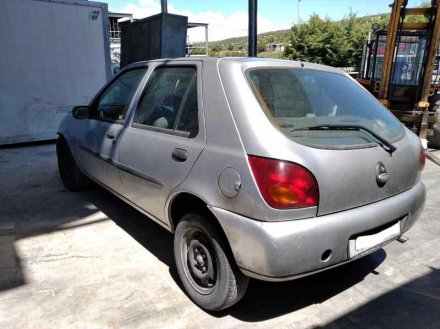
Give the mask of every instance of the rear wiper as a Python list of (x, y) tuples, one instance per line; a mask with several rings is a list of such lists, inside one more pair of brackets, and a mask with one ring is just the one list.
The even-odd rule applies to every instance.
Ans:
[(297, 131), (320, 130), (363, 130), (371, 135), (378, 141), (377, 144), (383, 148), (387, 152), (391, 155), (397, 148), (390, 142), (373, 131), (368, 128), (358, 125), (339, 125), (327, 124), (318, 125), (312, 126), (293, 129), (293, 131)]

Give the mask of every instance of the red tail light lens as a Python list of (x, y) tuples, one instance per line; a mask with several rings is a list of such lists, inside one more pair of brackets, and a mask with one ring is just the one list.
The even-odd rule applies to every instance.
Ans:
[(317, 182), (313, 175), (305, 168), (297, 164), (285, 161), (265, 158), (253, 156), (249, 156), (249, 161), (251, 168), (259, 189), (264, 199), (271, 207), (279, 209), (291, 209), (317, 206), (319, 202), (319, 191)]

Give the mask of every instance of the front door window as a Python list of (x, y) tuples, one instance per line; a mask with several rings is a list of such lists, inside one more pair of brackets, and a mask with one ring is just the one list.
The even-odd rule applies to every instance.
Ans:
[(140, 68), (127, 71), (117, 78), (103, 93), (94, 107), (92, 105), (91, 117), (107, 121), (124, 121), (129, 106), (133, 96), (139, 84), (148, 68)]

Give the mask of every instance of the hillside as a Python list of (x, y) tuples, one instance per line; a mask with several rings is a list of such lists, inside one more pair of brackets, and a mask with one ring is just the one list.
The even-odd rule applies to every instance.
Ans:
[[(209, 42), (209, 47), (212, 52), (217, 55), (224, 55), (228, 56), (228, 53), (233, 56), (240, 55), (245, 56), (247, 52), (247, 36), (242, 36), (216, 41)], [(358, 17), (356, 13), (350, 12), (347, 16), (340, 20), (333, 21), (325, 17), (323, 21), (330, 21), (336, 24), (343, 24), (350, 21), (355, 21), (359, 24), (363, 24), (364, 33), (368, 34), (372, 23), (376, 22), (381, 23), (382, 28), (386, 28), (386, 22), (389, 18), (390, 13), (380, 13)], [(269, 43), (284, 43), (288, 42), (292, 34), (292, 29), (285, 29), (258, 34), (258, 52), (261, 53), (266, 51), (266, 45)], [(422, 22), (426, 21), (426, 17), (420, 16), (411, 16), (405, 20), (411, 22)], [(423, 1), (418, 5), (421, 7), (429, 7), (429, 1)], [(302, 25), (308, 25), (308, 21)], [(203, 42), (197, 45), (203, 46)], [(315, 15), (311, 15), (310, 17), (317, 16)], [(267, 54), (271, 56), (275, 54)]]
[[(209, 42), (209, 48), (216, 52), (221, 51), (230, 51), (247, 50), (247, 35), (242, 37), (238, 37), (221, 40), (217, 41)], [(268, 43), (284, 43), (288, 37), (291, 30), (287, 29), (288, 30), (282, 30), (274, 31), (258, 34), (258, 42), (260, 46), (265, 45)]]

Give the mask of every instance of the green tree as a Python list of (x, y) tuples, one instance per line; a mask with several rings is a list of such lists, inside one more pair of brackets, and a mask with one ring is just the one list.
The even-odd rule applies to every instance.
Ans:
[(322, 18), (315, 14), (311, 16), (308, 22), (298, 25), (293, 26), (285, 48), (284, 55), (286, 58), (323, 64), (342, 67), (347, 66), (354, 66), (359, 64), (362, 54), (363, 45), (367, 39), (373, 23), (378, 23), (382, 28), (386, 28), (388, 15), (380, 15), (358, 18), (355, 13), (350, 12), (348, 16), (342, 20), (338, 21), (333, 21), (328, 18)]
[(205, 55), (206, 53), (206, 49), (203, 47), (199, 47), (194, 49), (193, 50), (191, 54), (194, 55)]
[(267, 44), (264, 42), (260, 40), (257, 43), (257, 51), (258, 53), (263, 52), (265, 52), (267, 48)]

